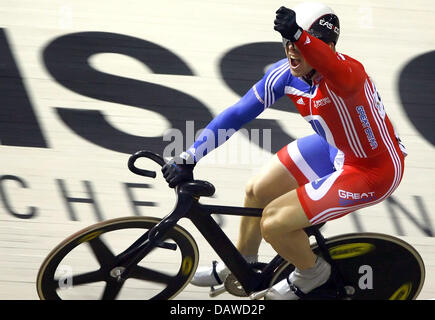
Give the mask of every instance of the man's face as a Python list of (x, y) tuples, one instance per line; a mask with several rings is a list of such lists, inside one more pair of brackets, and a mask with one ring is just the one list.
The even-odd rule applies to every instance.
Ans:
[[(313, 70), (313, 68), (304, 58), (295, 45), (290, 42), (288, 42), (285, 49), (286, 54), (289, 61), (291, 74), (294, 76), (299, 77), (305, 76)], [(335, 53), (335, 45), (332, 41), (328, 45)]]
[(286, 47), (286, 54), (289, 61), (291, 74), (294, 76), (299, 77), (304, 76), (309, 73), (313, 69), (306, 61), (295, 45), (290, 42), (289, 42)]

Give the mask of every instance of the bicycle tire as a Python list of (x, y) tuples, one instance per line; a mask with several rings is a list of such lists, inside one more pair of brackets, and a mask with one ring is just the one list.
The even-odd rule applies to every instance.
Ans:
[[(56, 246), (46, 257), (39, 270), (36, 283), (38, 296), (44, 300), (56, 300), (63, 299), (65, 286), (61, 286), (70, 280), (68, 290), (93, 285), (89, 290), (99, 291), (98, 282), (107, 282), (101, 287), (103, 294), (99, 295), (100, 299), (118, 298), (120, 295), (110, 296), (116, 288), (110, 288), (120, 284), (110, 273), (110, 260), (115, 258), (115, 254), (110, 255), (112, 249), (104, 243), (113, 231), (132, 233), (134, 228), (136, 233), (144, 234), (143, 229), (150, 229), (162, 220), (152, 217), (124, 217), (104, 221), (87, 227), (71, 235)], [(137, 281), (146, 281), (137, 278), (152, 278), (156, 283), (150, 281), (149, 285), (157, 285), (157, 281), (167, 286), (156, 294), (152, 293), (150, 300), (163, 300), (172, 299), (183, 290), (190, 281), (198, 265), (199, 255), (197, 244), (191, 235), (180, 225), (176, 225), (165, 234), (164, 241), (173, 241), (177, 246), (176, 251), (155, 247), (150, 254), (160, 256), (164, 253), (170, 255), (170, 259), (158, 263), (158, 272), (138, 265), (131, 277)], [(78, 246), (87, 244), (99, 264), (105, 258), (108, 263), (102, 263), (99, 269), (89, 272), (68, 275), (69, 278), (56, 275), (61, 273), (59, 269), (69, 254), (76, 250), (82, 254), (90, 250)], [(74, 298), (83, 299), (89, 299), (90, 291), (85, 287), (83, 296), (75, 294)], [(152, 292), (145, 288), (138, 293)], [(88, 263), (87, 259), (80, 258), (80, 262)], [(128, 288), (134, 292), (138, 292), (138, 288)], [(166, 268), (171, 270), (171, 274), (167, 271), (162, 270)], [(172, 260), (181, 262), (179, 266)], [(98, 255), (94, 250), (99, 250)], [(137, 299), (129, 297), (126, 299)], [(142, 261), (147, 260), (147, 256)]]
[[(418, 252), (408, 243), (396, 237), (378, 233), (350, 233), (336, 236), (326, 239), (326, 246), (344, 280), (347, 287), (354, 291), (348, 299), (357, 300), (416, 300), (423, 286), (425, 278), (425, 268), (423, 260)], [(284, 261), (277, 269), (270, 283), (270, 287), (290, 274), (294, 269), (293, 264)], [(317, 243), (313, 243), (311, 247), (316, 254), (320, 254)], [(331, 279), (322, 288), (332, 288)], [(307, 299), (311, 298), (308, 293)]]

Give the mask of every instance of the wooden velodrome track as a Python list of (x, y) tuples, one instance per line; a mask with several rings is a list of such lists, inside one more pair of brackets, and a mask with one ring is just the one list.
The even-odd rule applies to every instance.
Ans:
[[(163, 138), (166, 129), (175, 128), (188, 133), (193, 123), (196, 132), (223, 109), (233, 104), (263, 73), (268, 64), (283, 57), (279, 36), (273, 29), (274, 12), (281, 5), (291, 6), (299, 2), (246, 0), (120, 1), (2, 0), (0, 4), (0, 97), (1, 101), (0, 124), (0, 299), (38, 299), (35, 283), (38, 268), (49, 251), (65, 237), (85, 226), (105, 219), (137, 215), (163, 216), (172, 208), (174, 197), (162, 179), (143, 179), (130, 173), (125, 165), (130, 153), (145, 147), (161, 153), (172, 140)], [(403, 182), (391, 198), (383, 203), (328, 224), (325, 228), (325, 235), (362, 231), (382, 232), (403, 238), (417, 248), (426, 263), (426, 281), (418, 299), (435, 298), (435, 153), (434, 149), (435, 11), (432, 0), (400, 1), (357, 1), (331, 0), (327, 3), (335, 9), (341, 20), (341, 34), (337, 49), (361, 61), (375, 81), (388, 112), (409, 152)], [(242, 205), (244, 183), (268, 160), (271, 152), (259, 148), (255, 141), (238, 132), (228, 143), (198, 165), (195, 177), (213, 182), (217, 189), (216, 196), (202, 201), (230, 205)], [(259, 129), (260, 137), (266, 137), (272, 128), (272, 153), (291, 140), (311, 133), (311, 129), (286, 100), (265, 111), (247, 130)], [(200, 234), (187, 222), (182, 224), (195, 236), (201, 251), (200, 265), (217, 258)], [(189, 285), (178, 299), (208, 299), (207, 290)], [(238, 218), (221, 217), (224, 229), (232, 239), (236, 239)], [(265, 243), (260, 252), (262, 260), (273, 255), (273, 250)], [(140, 291), (133, 290), (127, 299), (141, 299)], [(234, 299), (226, 293), (216, 299)], [(150, 169), (159, 170), (153, 163), (145, 163)]]

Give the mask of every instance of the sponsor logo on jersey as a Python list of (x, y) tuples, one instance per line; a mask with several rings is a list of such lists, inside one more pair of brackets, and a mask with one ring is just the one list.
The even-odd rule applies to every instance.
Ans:
[(363, 106), (357, 106), (356, 109), (359, 115), (359, 117), (367, 137), (368, 141), (370, 145), (373, 150), (377, 148), (378, 144), (375, 137), (369, 121)]
[(331, 103), (331, 101), (329, 97), (326, 97), (318, 100), (314, 100), (313, 103), (315, 108), (320, 108), (318, 107), (324, 106)]
[(359, 204), (370, 202), (375, 200), (376, 199), (375, 192), (372, 191), (360, 193), (356, 193), (347, 191), (340, 189), (338, 191), (339, 201), (340, 205), (345, 206)]
[(375, 192), (357, 193), (355, 193), (339, 189), (338, 192), (340, 198), (347, 199), (358, 199), (369, 198), (373, 198), (375, 193)]

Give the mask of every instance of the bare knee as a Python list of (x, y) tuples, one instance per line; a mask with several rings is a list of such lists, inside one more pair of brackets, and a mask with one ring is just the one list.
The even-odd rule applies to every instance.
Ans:
[(274, 224), (271, 218), (270, 217), (271, 212), (265, 208), (262, 215), (260, 222), (260, 226), (261, 234), (263, 238), (266, 242), (271, 243), (272, 240), (273, 242), (273, 238), (274, 232), (273, 233)]
[[(281, 224), (279, 220), (279, 210), (281, 209), (271, 206), (266, 206), (263, 211), (262, 217), (260, 223), (261, 234), (265, 241), (271, 244), (282, 238), (285, 234), (284, 229)], [(292, 232), (288, 229), (288, 233)]]
[(271, 200), (268, 200), (266, 195), (263, 189), (260, 178), (256, 177), (254, 177), (246, 184), (245, 189), (245, 197), (251, 202), (258, 204), (258, 206), (263, 207)]
[(287, 239), (291, 238), (292, 233), (299, 230), (303, 228), (298, 224), (297, 219), (291, 219), (292, 213), (289, 214), (289, 210), (297, 211), (297, 207), (293, 208), (290, 206), (286, 206), (285, 208), (272, 205), (267, 205), (263, 210), (262, 217), (260, 223), (260, 228), (262, 236), (267, 243), (273, 244), (277, 242), (283, 241), (283, 239)]
[(260, 173), (251, 179), (245, 186), (245, 198), (249, 205), (255, 205), (263, 208), (276, 198), (292, 190), (296, 189), (298, 185), (295, 179), (281, 163), (276, 154), (267, 165), (262, 169)]

